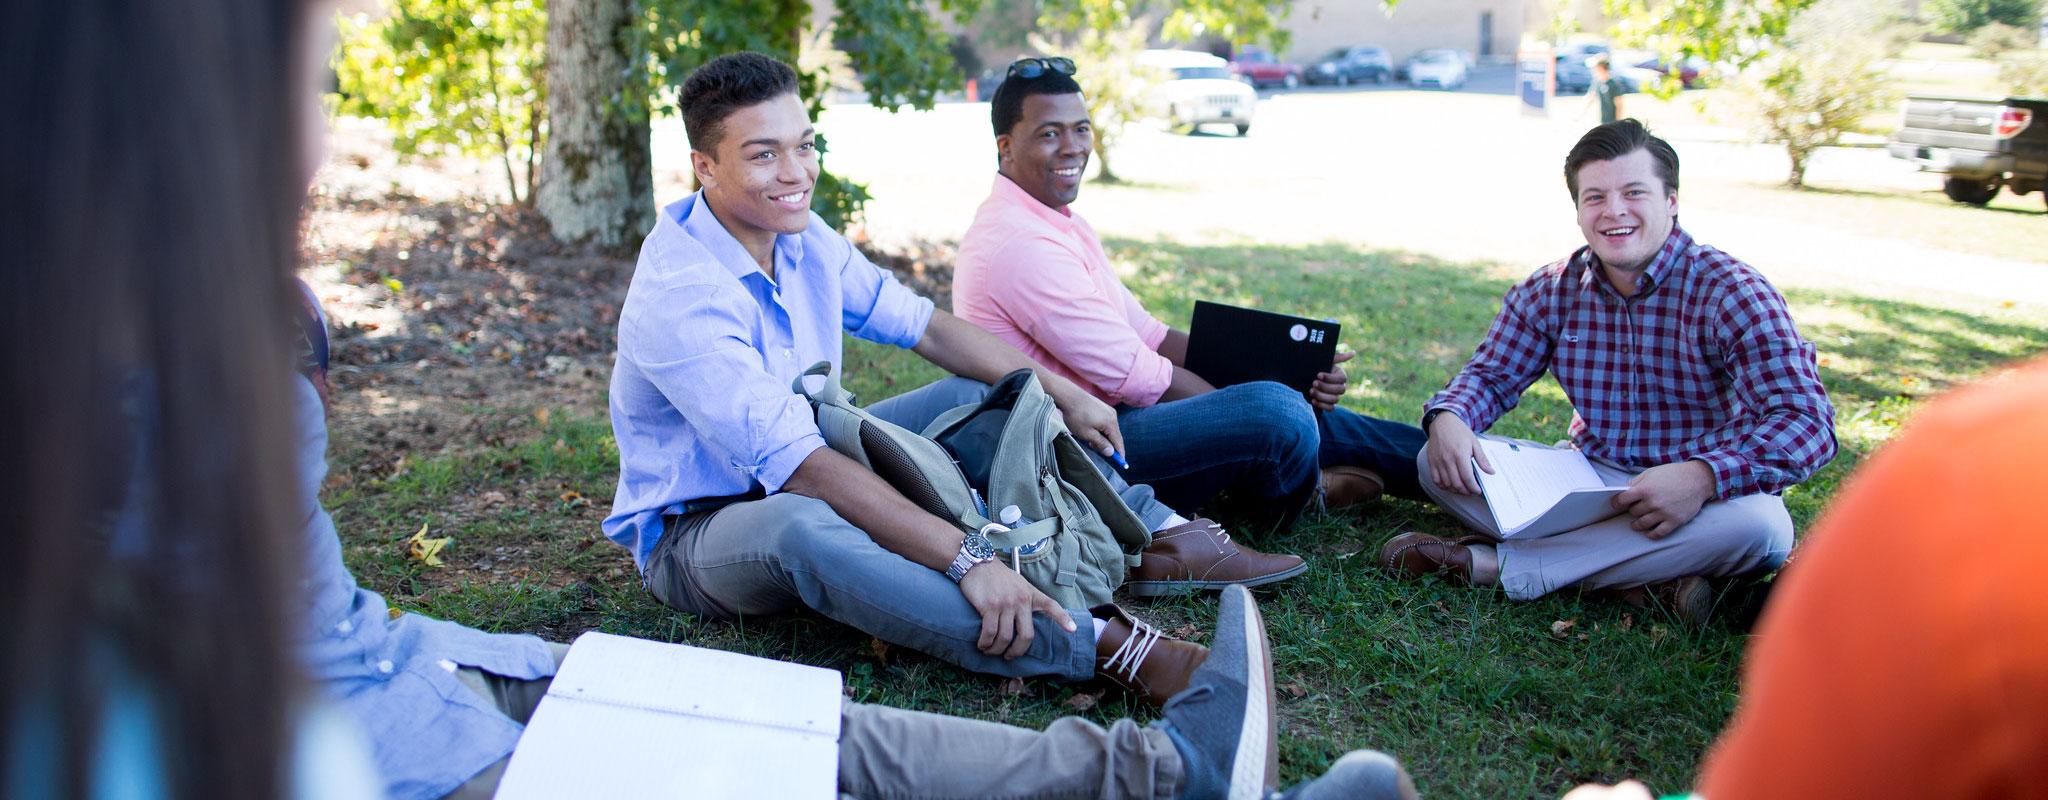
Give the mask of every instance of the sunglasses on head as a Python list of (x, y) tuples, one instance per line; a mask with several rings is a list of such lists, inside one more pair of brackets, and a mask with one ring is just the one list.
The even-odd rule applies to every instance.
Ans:
[(1008, 77), (1028, 80), (1037, 78), (1049, 72), (1070, 76), (1076, 74), (1076, 66), (1072, 59), (1064, 57), (1028, 57), (1015, 60), (1008, 68)]

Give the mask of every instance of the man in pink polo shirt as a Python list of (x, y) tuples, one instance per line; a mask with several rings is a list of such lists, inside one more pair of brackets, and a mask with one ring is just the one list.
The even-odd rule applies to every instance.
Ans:
[[(1414, 460), (1426, 440), (1419, 428), (1354, 413), (1337, 406), (1348, 377), (1335, 363), (1308, 395), (1270, 381), (1218, 388), (1184, 367), (1188, 336), (1150, 315), (1118, 278), (1091, 226), (1067, 206), (1076, 199), (1094, 138), (1087, 110), (1067, 59), (1022, 59), (991, 100), (999, 166), (993, 189), (962, 241), (954, 282), (954, 314), (997, 335), (1040, 363), (1118, 408), (1129, 463), (1126, 480), (1151, 485), (1163, 502), (1175, 508), (1198, 508), (1225, 489), (1255, 497), (1287, 523), (1319, 490), (1326, 507), (1339, 508), (1372, 499), (1384, 491), (1421, 498)], [(1065, 72), (1043, 64), (1064, 64)]]

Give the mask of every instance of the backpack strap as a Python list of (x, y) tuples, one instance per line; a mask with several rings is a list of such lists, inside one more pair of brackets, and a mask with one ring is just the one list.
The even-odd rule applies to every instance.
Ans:
[[(870, 470), (874, 468), (862, 443), (860, 432), (863, 416), (853, 404), (853, 397), (842, 386), (830, 361), (820, 361), (808, 368), (792, 381), (792, 391), (807, 398), (815, 410), (817, 426), (831, 448), (849, 456)], [(817, 391), (812, 391), (807, 378), (822, 377)]]

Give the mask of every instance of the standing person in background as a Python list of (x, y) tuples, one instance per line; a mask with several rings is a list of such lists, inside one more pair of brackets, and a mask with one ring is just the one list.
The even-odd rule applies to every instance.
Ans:
[(1601, 55), (1593, 58), (1589, 63), (1593, 78), (1592, 91), (1592, 99), (1598, 106), (1601, 125), (1612, 123), (1622, 118), (1622, 95), (1629, 93), (1626, 83), (1612, 73), (1609, 55)]

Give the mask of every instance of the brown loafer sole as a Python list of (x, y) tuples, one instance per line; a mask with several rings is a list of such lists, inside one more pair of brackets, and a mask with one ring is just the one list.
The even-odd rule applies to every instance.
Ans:
[(1151, 598), (1187, 595), (1202, 591), (1221, 591), (1229, 586), (1235, 585), (1253, 588), (1267, 585), (1291, 579), (1307, 571), (1309, 565), (1304, 561), (1288, 569), (1265, 575), (1234, 581), (1195, 580), (1127, 581), (1124, 586), (1132, 597)]

